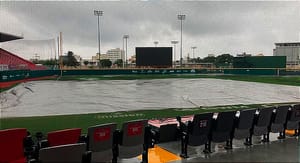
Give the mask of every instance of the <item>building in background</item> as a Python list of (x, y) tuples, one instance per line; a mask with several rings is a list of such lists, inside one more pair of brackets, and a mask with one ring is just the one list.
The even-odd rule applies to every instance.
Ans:
[(125, 59), (124, 55), (124, 51), (119, 48), (115, 48), (117, 49), (111, 49), (107, 51), (106, 55), (107, 59), (109, 59), (113, 64), (116, 60), (121, 59), (122, 59), (123, 62)]
[(273, 49), (273, 56), (286, 56), (286, 62), (287, 66), (299, 65), (300, 47), (300, 42), (295, 42), (293, 43), (275, 43), (275, 49)]
[[(122, 59), (123, 62), (125, 59), (124, 55), (124, 51), (119, 48), (115, 48), (117, 49), (112, 49), (108, 50), (106, 54), (101, 54), (100, 56), (100, 60), (109, 59), (113, 64), (116, 60), (121, 59)], [(98, 63), (99, 59), (99, 55), (97, 52), (96, 56), (92, 56), (92, 62), (94, 62)]]

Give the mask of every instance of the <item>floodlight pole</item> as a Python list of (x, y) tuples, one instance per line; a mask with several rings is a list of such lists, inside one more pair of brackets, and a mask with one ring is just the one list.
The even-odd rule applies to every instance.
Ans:
[(124, 36), (122, 39), (123, 45), (122, 56), (123, 68), (125, 68), (125, 56), (124, 52), (125, 54), (124, 43)]
[(193, 55), (193, 59), (195, 59), (194, 52), (194, 50), (198, 47), (194, 46), (192, 47), (191, 47)]
[(125, 58), (126, 63), (126, 67), (127, 67), (127, 63), (128, 65), (127, 60), (127, 41), (129, 37), (129, 35), (125, 35), (124, 34), (123, 39), (125, 39), (126, 55)]
[(103, 11), (98, 10), (94, 10), (94, 15), (97, 16), (98, 20), (98, 62), (99, 60), (98, 65), (100, 69), (100, 57), (101, 53), (100, 48), (101, 37), (100, 32), (100, 16), (104, 15), (103, 14)]
[(175, 40), (170, 42), (172, 43), (171, 44), (175, 45), (174, 46), (174, 67), (176, 64), (176, 44), (179, 42)]
[(178, 16), (178, 20), (180, 20), (181, 24), (181, 39), (180, 44), (181, 42), (180, 55), (180, 65), (182, 68), (182, 59), (183, 61), (182, 54), (182, 25), (183, 27), (182, 21), (185, 20), (186, 15), (180, 14)]

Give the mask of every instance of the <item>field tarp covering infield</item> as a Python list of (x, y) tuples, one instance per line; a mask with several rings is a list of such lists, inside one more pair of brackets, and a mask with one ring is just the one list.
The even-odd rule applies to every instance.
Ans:
[(300, 87), (237, 81), (214, 79), (157, 79), (153, 80), (102, 80), (80, 81), (37, 81), (25, 83), (5, 92), (1, 93), (1, 117), (17, 117), (36, 116), (55, 115), (72, 114), (93, 113), (122, 111), (169, 108), (190, 108), (202, 106), (234, 105), (239, 104), (257, 104), (270, 103), (293, 102), (300, 102)]

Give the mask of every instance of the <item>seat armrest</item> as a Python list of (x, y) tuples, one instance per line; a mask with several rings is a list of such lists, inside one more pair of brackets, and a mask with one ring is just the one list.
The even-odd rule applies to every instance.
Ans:
[(49, 143), (48, 140), (41, 140), (39, 143), (40, 150), (42, 148), (44, 148), (49, 147)]
[(90, 163), (91, 161), (92, 156), (92, 152), (91, 151), (87, 151), (83, 154), (82, 159), (82, 163)]
[(37, 163), (39, 162), (35, 159), (30, 159), (26, 162), (29, 163)]
[(81, 135), (79, 138), (78, 144), (79, 143), (87, 143), (87, 139), (88, 140), (86, 135)]

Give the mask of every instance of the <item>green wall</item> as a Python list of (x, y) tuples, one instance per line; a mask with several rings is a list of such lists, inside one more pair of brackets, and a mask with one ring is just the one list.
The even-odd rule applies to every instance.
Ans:
[(234, 57), (233, 63), (233, 67), (236, 68), (285, 68), (286, 66), (286, 56), (252, 56), (248, 57)]

